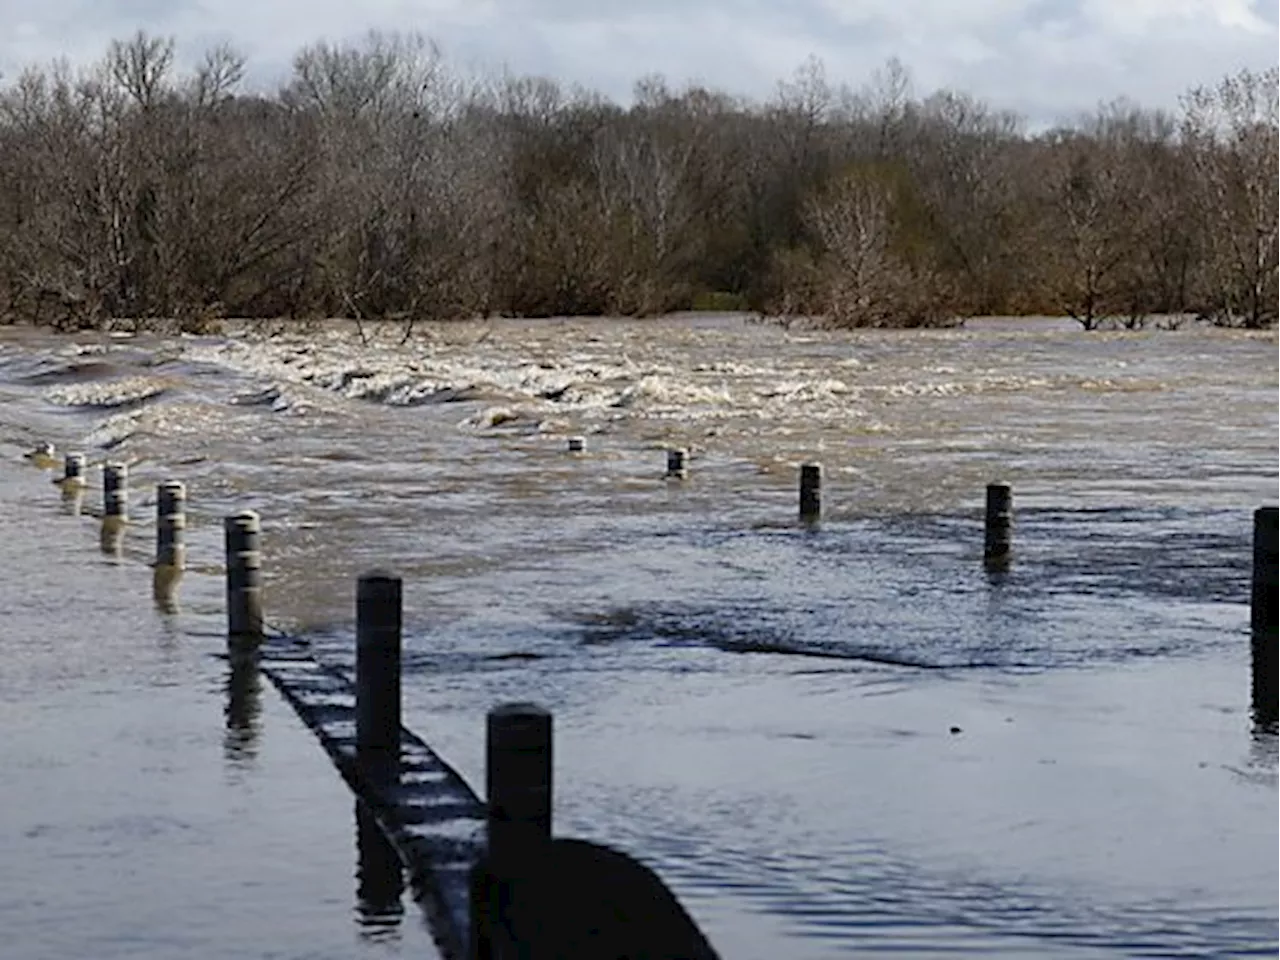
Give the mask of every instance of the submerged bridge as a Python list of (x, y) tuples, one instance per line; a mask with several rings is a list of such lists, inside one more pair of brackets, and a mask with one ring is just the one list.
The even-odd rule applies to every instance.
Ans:
[[(536, 703), (514, 703), (497, 706), (486, 714), (486, 799), (482, 799), (450, 765), (401, 722), (402, 580), (389, 572), (372, 572), (358, 579), (356, 611), (356, 667), (354, 677), (313, 657), (310, 643), (272, 628), (263, 615), (261, 522), (256, 512), (243, 511), (225, 519), (227, 646), (232, 691), (252, 688), (258, 675), (266, 676), (316, 737), (358, 800), (362, 864), (371, 840), (405, 872), (441, 953), (451, 960), (527, 960), (618, 957), (717, 960), (718, 955), (674, 895), (654, 872), (624, 852), (591, 842), (552, 836), (552, 716)], [(101, 518), (100, 547), (106, 553), (120, 556), (129, 520), (128, 470), (123, 463), (104, 463), (101, 509), (84, 509), (86, 458), (70, 453), (58, 484), (69, 511)], [(170, 479), (156, 486), (156, 553), (152, 568), (154, 600), (161, 609), (174, 611), (186, 561), (186, 488)]]
[[(260, 517), (250, 510), (225, 518), (227, 655), (235, 679), (265, 674), (314, 734), (360, 802), (362, 823), (369, 823), (404, 867), (442, 953), (453, 960), (626, 957), (715, 960), (717, 953), (660, 877), (628, 854), (595, 843), (553, 837), (552, 715), (534, 703), (509, 703), (490, 710), (486, 718), (486, 779), (484, 800), (431, 747), (401, 724), (402, 581), (391, 573), (373, 570), (358, 579), (356, 609), (356, 663), (354, 677), (313, 657), (309, 643), (270, 628), (263, 614)], [(1277, 507), (1261, 507), (1254, 514), (1251, 619), (1254, 722), (1274, 731), (1277, 720)], [(171, 479), (156, 487), (156, 557), (152, 565), (154, 597), (161, 609), (174, 609), (185, 562), (185, 487)], [(997, 577), (1013, 558), (1012, 491), (1002, 483), (987, 488), (983, 564)], [(103, 465), (101, 547), (118, 554), (128, 519), (128, 483), (123, 463)], [(814, 524), (821, 517), (821, 468), (808, 463), (800, 469), (799, 519)], [(60, 484), (65, 502), (78, 514), (87, 485), (83, 455), (70, 454)], [(667, 472), (677, 482), (688, 474), (683, 451), (670, 451)], [(581, 438), (570, 438), (570, 452), (581, 452)]]

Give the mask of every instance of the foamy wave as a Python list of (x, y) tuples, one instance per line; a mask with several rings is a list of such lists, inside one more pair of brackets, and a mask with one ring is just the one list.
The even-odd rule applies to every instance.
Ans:
[(782, 381), (759, 388), (760, 396), (772, 399), (782, 399), (795, 403), (804, 403), (812, 401), (825, 400), (849, 394), (852, 389), (843, 381), (832, 378), (816, 381)]
[(776, 369), (769, 367), (765, 367), (730, 361), (717, 361), (715, 362), (697, 364), (691, 367), (691, 372), (699, 374), (706, 374), (713, 373), (738, 377), (757, 376), (771, 376), (776, 375)]
[(300, 414), (307, 412), (310, 408), (310, 404), (296, 398), (288, 393), (278, 384), (272, 384), (262, 389), (237, 395), (232, 399), (232, 403), (238, 406), (258, 406), (269, 407), (274, 412), (285, 412)]
[(87, 434), (82, 441), (84, 446), (108, 450), (121, 446), (139, 431), (143, 414), (139, 412), (118, 414), (108, 418)]
[(1013, 392), (1047, 388), (1053, 386), (1053, 382), (1048, 378), (996, 375), (978, 376), (971, 380), (923, 381), (907, 381), (872, 389), (892, 397), (954, 396), (978, 393)]
[(676, 376), (649, 375), (623, 389), (608, 406), (617, 408), (629, 407), (648, 402), (661, 408), (682, 407), (693, 405), (731, 405), (735, 401), (729, 390), (724, 387), (706, 387), (683, 381)]
[(52, 388), (45, 393), (46, 400), (61, 405), (75, 407), (113, 408), (143, 402), (164, 393), (171, 385), (169, 381), (159, 378), (136, 376), (102, 382), (70, 384)]
[(1157, 379), (1125, 379), (1119, 380), (1111, 378), (1086, 378), (1078, 381), (1077, 385), (1080, 389), (1091, 392), (1157, 392), (1167, 389), (1167, 383)]
[(457, 402), (476, 398), (482, 393), (471, 383), (457, 384), (419, 376), (413, 373), (395, 372), (380, 372), (371, 374), (348, 377), (341, 386), (341, 393), (349, 399), (359, 399), (397, 406), (414, 406), (423, 404)]
[[(802, 410), (808, 420), (831, 421), (861, 417), (854, 405), (861, 389), (848, 380), (801, 369), (779, 369), (763, 361), (726, 359), (680, 365), (631, 354), (624, 337), (617, 342), (578, 330), (583, 339), (560, 346), (549, 340), (535, 346), (521, 340), (521, 334), (476, 337), (458, 328), (424, 342), (355, 344), (350, 337), (323, 331), (306, 344), (294, 338), (249, 342), (236, 339), (215, 345), (191, 345), (186, 358), (220, 365), (263, 378), (263, 391), (294, 383), (349, 399), (399, 406), (479, 400), (487, 406), (460, 421), (463, 429), (515, 429), (515, 420), (528, 430), (550, 420), (590, 430), (590, 422), (637, 418), (694, 422), (735, 417), (785, 416)], [(843, 373), (859, 367), (858, 360), (830, 360)]]
[(537, 432), (540, 428), (540, 419), (531, 411), (505, 406), (492, 406), (484, 409), (463, 420), (459, 426), (467, 428), (483, 430), (500, 429), (517, 432)]

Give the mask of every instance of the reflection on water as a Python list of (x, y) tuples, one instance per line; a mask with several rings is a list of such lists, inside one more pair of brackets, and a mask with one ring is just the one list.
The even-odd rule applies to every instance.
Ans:
[(1252, 635), (1251, 652), (1251, 707), (1256, 736), (1276, 736), (1278, 729), (1277, 702), (1277, 653), (1278, 639), (1275, 631), (1257, 631)]
[[(350, 670), (352, 587), (359, 572), (389, 566), (406, 576), (405, 718), (475, 783), (482, 782), (480, 718), (491, 703), (532, 698), (554, 708), (563, 737), (557, 817), (572, 831), (624, 847), (670, 878), (726, 957), (807, 960), (844, 952), (988, 956), (1238, 955), (1275, 952), (1275, 716), (1250, 715), (1246, 687), (1250, 514), (1276, 497), (1275, 336), (1210, 331), (1092, 336), (1047, 323), (995, 321), (962, 331), (820, 333), (697, 318), (665, 321), (496, 321), (481, 339), (470, 326), (431, 326), (415, 343), (359, 348), (340, 330), (278, 340), (85, 341), (0, 330), (0, 440), (23, 450), (46, 438), (132, 460), (139, 484), (177, 475), (192, 484), (189, 586), (221, 559), (220, 517), (246, 507), (262, 511), (268, 617), (309, 637), (320, 656)], [(227, 683), (226, 759), (241, 763), (257, 754), (257, 672), (232, 663)], [(1015, 489), (1014, 559), (1007, 573), (983, 570), (982, 493), (996, 479)], [(400, 891), (360, 836), (360, 902), (374, 920), (399, 908)], [(823, 523), (809, 530), (796, 523), (797, 466), (808, 460), (823, 463)], [(667, 447), (688, 448), (688, 479), (669, 484), (662, 475)], [(145, 366), (159, 353), (171, 359), (162, 383)], [(566, 455), (566, 436), (586, 436), (586, 453)]]
[(1274, 783), (1280, 748), (1274, 725), (1268, 727), (1255, 723), (1251, 740), (1247, 765), (1259, 780), (1269, 786)]
[[(132, 556), (122, 565), (104, 563), (98, 554), (96, 522), (61, 515), (57, 489), (21, 463), (5, 429), (12, 406), (0, 405), (0, 566), (0, 719), (5, 731), (0, 756), (0, 957), (63, 960), (88, 957), (139, 960), (222, 957), (268, 960), (285, 956), (335, 960), (388, 955), (383, 945), (355, 941), (351, 914), (353, 857), (350, 791), (285, 703), (264, 694), (258, 702), (273, 735), (258, 739), (254, 763), (228, 769), (223, 715), (229, 694), (226, 662), (216, 657), (225, 647), (221, 580), (200, 574), (189, 578), (183, 613), (172, 617), (152, 609), (146, 557)], [(426, 930), (411, 924), (400, 935), (404, 956), (436, 957)], [(232, 717), (254, 713), (237, 705)]]
[(229, 765), (235, 767), (251, 764), (257, 755), (260, 737), (262, 684), (256, 651), (231, 648), (227, 656), (224, 749), (224, 755)]
[(77, 517), (82, 513), (85, 485), (76, 483), (64, 483), (60, 485), (63, 509), (67, 515)]
[(396, 851), (387, 841), (371, 812), (358, 799), (355, 804), (357, 863), (356, 915), (362, 937), (378, 940), (395, 939), (404, 913), (403, 893), (405, 888), (402, 864)]
[(167, 564), (155, 563), (152, 572), (152, 597), (157, 610), (168, 615), (174, 615), (180, 612), (179, 591), (183, 575), (183, 568)]

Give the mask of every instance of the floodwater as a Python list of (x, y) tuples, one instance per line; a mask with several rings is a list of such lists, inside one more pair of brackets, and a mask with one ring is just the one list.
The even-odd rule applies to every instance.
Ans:
[[(405, 720), (477, 787), (483, 784), (483, 715), (496, 702), (534, 699), (555, 712), (556, 833), (618, 845), (660, 872), (725, 957), (1273, 957), (1277, 949), (1277, 738), (1250, 715), (1248, 603), (1252, 511), (1277, 499), (1276, 335), (1204, 330), (1086, 334), (1059, 320), (988, 320), (950, 331), (823, 333), (700, 315), (652, 321), (515, 321), (422, 328), (407, 346), (386, 330), (364, 345), (346, 326), (284, 336), (167, 339), (0, 330), (0, 486), (4, 491), (0, 764), (0, 924), (17, 957), (422, 955), (431, 948), (416, 906), (357, 897), (352, 802), (320, 750), (267, 689), (247, 722), (221, 659), (220, 516), (249, 506), (263, 514), (268, 616), (278, 628), (312, 639), (319, 658), (351, 665), (354, 577), (376, 566), (405, 576)], [(40, 440), (131, 464), (134, 522), (119, 562), (98, 553), (92, 518), (65, 515), (55, 487), (20, 455)], [(189, 566), (180, 613), (158, 614), (149, 599), (153, 483), (172, 476), (190, 485)], [(981, 564), (983, 487), (996, 479), (1014, 485), (1016, 560), (1007, 575), (986, 575)], [(824, 464), (824, 522), (815, 529), (796, 524), (796, 467), (809, 459)], [(688, 480), (664, 479), (667, 446), (690, 449)], [(569, 435), (586, 437), (585, 454), (566, 453)], [(100, 502), (94, 470), (85, 507)]]

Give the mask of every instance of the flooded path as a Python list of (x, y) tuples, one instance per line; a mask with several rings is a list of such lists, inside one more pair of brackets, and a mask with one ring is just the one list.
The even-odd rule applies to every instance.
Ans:
[[(9, 656), (0, 683), (18, 715), (63, 714), (69, 741), (138, 710), (139, 675), (162, 674), (164, 697), (189, 698), (182, 726), (215, 749), (181, 755), (216, 778), (220, 663), (220, 516), (247, 506), (262, 511), (270, 618), (313, 639), (320, 657), (349, 665), (355, 575), (385, 565), (406, 576), (405, 720), (474, 784), (482, 784), (482, 714), (498, 700), (537, 699), (557, 715), (557, 831), (619, 845), (660, 871), (727, 958), (869, 956), (1266, 956), (1276, 952), (1276, 741), (1249, 720), (1247, 606), (1251, 510), (1276, 501), (1276, 337), (1216, 331), (1086, 335), (1055, 321), (983, 321), (966, 330), (840, 334), (789, 331), (721, 316), (656, 321), (543, 321), (431, 327), (404, 347), (389, 334), (368, 347), (340, 327), (272, 340), (73, 337), (0, 329), (0, 479), (25, 519), (6, 521), (4, 553), (26, 578), (0, 591)], [(146, 574), (107, 566), (20, 453), (43, 438), (101, 459), (130, 459), (137, 517), (125, 554), (148, 561), (151, 484), (174, 475), (190, 485), (190, 567), (181, 615), (162, 623), (145, 602)], [(350, 926), (350, 807), (333, 774), (334, 814), (278, 808), (286, 830), (337, 836), (337, 855), (300, 842), (295, 900)], [(989, 480), (1014, 484), (1016, 566), (996, 580), (981, 572), (981, 501)], [(71, 637), (96, 609), (95, 643), (142, 667), (105, 666), (93, 698), (80, 676), (64, 690), (60, 670), (95, 661), (91, 650), (50, 665), (41, 636)], [(318, 747), (282, 719), (278, 758), (258, 761), (263, 783), (287, 794), (325, 762)], [(102, 906), (122, 930), (140, 928), (151, 903), (209, 918), (152, 878)], [(814, 532), (794, 525), (796, 465), (812, 458), (825, 464), (825, 522)], [(91, 798), (68, 789), (56, 821), (84, 831), (99, 821)], [(50, 729), (26, 725), (0, 761), (50, 750)], [(37, 930), (48, 900), (4, 893), (16, 923)], [(664, 480), (664, 446), (691, 449), (689, 480)], [(150, 868), (149, 847), (118, 823), (105, 836)], [(141, 938), (129, 956), (171, 956), (168, 943)], [(5, 786), (0, 820), (12, 833), (21, 823)], [(190, 852), (202, 870), (241, 854)], [(586, 436), (585, 455), (566, 454), (567, 436)], [(347, 899), (302, 895), (327, 882)], [(165, 675), (160, 650), (183, 664)], [(57, 602), (74, 583), (75, 610)]]

